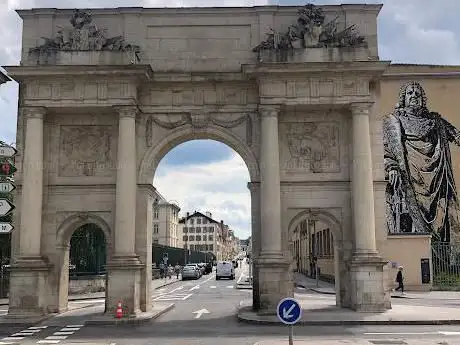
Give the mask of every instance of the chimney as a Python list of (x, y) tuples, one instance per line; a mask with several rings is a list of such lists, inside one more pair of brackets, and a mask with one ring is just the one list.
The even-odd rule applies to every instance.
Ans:
[(189, 216), (189, 212), (186, 213), (187, 219)]

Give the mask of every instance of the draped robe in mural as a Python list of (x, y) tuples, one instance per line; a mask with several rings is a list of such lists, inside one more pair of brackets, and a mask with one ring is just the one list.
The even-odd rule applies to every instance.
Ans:
[(433, 234), (433, 241), (450, 242), (458, 236), (459, 227), (458, 214), (458, 201), (453, 174), (449, 142), (460, 144), (460, 132), (437, 113), (429, 111), (424, 105), (416, 110), (409, 111), (404, 107), (396, 108), (393, 114), (387, 116), (384, 120), (384, 155), (385, 169), (387, 180), (391, 170), (399, 171), (400, 181), (395, 189), (391, 184), (387, 184), (387, 217), (388, 229), (390, 233), (406, 232), (428, 232)]

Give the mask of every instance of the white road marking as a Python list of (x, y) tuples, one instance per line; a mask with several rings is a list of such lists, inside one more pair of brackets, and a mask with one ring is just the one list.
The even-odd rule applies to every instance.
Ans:
[(174, 295), (164, 294), (166, 295), (159, 296), (153, 299), (155, 301), (168, 301), (181, 300), (183, 301), (187, 299), (193, 295), (194, 294), (172, 294)]
[(211, 289), (213, 289), (217, 287), (218, 286), (210, 286)]
[(446, 336), (453, 335), (460, 335), (460, 332), (456, 331), (440, 331), (439, 334), (446, 335)]
[(215, 277), (211, 276), (209, 278), (204, 281), (204, 283), (209, 281)]
[(364, 333), (364, 335), (435, 335), (440, 333), (438, 332), (418, 332), (420, 333), (414, 332), (375, 332), (372, 333)]
[(84, 326), (83, 324), (79, 324), (75, 325), (68, 325), (65, 327), (75, 328), (79, 327), (80, 328)]
[(69, 336), (60, 336), (53, 335), (46, 337), (45, 340), (64, 340)]
[(48, 328), (48, 326), (33, 326), (28, 328), (29, 329), (36, 329), (40, 330)]
[(6, 337), (2, 339), (2, 341), (6, 341), (17, 340), (21, 340), (25, 338), (26, 337)]
[(61, 341), (59, 340), (40, 340), (36, 343), (41, 344), (57, 344)]
[(77, 331), (81, 328), (79, 327), (70, 327), (66, 326), (66, 327), (61, 329), (60, 331)]
[(234, 286), (232, 285), (228, 285), (227, 288), (234, 288)]
[(196, 290), (200, 288), (200, 285), (197, 285), (195, 286), (188, 290), (191, 291)]
[(170, 293), (181, 290), (185, 287), (184, 286), (180, 286), (180, 287), (174, 289), (168, 292)]
[(16, 344), (11, 342), (6, 342), (0, 341), (0, 345), (11, 345)]

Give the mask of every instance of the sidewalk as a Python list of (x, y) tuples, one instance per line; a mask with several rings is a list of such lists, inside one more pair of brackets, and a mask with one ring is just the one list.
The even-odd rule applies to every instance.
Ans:
[[(302, 308), (302, 317), (298, 324), (307, 325), (415, 325), (445, 325), (460, 324), (460, 308), (439, 307), (410, 305), (394, 305), (393, 308), (382, 313), (364, 313), (356, 312), (350, 309), (344, 309), (336, 307), (334, 302), (329, 299), (324, 300), (298, 300)], [(241, 303), (238, 313), (238, 319), (245, 322), (259, 324), (281, 324), (276, 315), (260, 315), (252, 311), (252, 301), (246, 300)]]
[[(428, 291), (424, 292), (420, 291), (410, 291), (402, 295), (396, 292), (391, 294), (393, 298), (419, 299), (434, 300), (460, 300), (460, 291)], [(317, 288), (316, 284), (316, 280), (296, 272), (294, 276), (295, 285), (312, 291), (318, 293), (322, 294), (335, 295), (335, 289), (333, 284), (321, 281), (320, 280)]]
[[(101, 299), (105, 298), (105, 292), (94, 292), (96, 293), (77, 294), (73, 295), (69, 295), (68, 301), (76, 301), (96, 299)], [(161, 288), (175, 283), (181, 280), (181, 278), (177, 279), (174, 275), (171, 279), (158, 279), (152, 280), (152, 290), (160, 289)], [(6, 306), (10, 304), (8, 298), (0, 299), (0, 306)]]
[[(358, 339), (348, 340), (336, 340), (332, 339), (328, 340), (318, 340), (315, 338), (296, 337), (294, 334), (294, 344), (297, 345), (364, 345), (387, 344), (394, 344), (417, 345), (422, 345), (455, 344), (450, 342), (441, 343), (437, 340), (404, 339), (404, 341), (392, 340), (370, 341)], [(253, 345), (286, 345), (287, 343), (286, 337), (279, 339), (272, 339), (268, 340), (260, 341)]]

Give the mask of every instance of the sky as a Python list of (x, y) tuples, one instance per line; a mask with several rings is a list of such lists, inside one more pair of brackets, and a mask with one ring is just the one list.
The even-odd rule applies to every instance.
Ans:
[[(250, 196), (246, 186), (249, 179), (249, 173), (241, 158), (231, 149), (223, 144), (212, 141), (191, 141), (178, 146), (169, 152), (162, 160), (155, 175), (154, 184), (167, 199), (177, 201), (184, 212), (192, 212), (196, 210), (211, 211), (216, 220), (223, 220), (231, 226), (239, 237), (244, 238), (250, 235)], [(456, 0), (366, 0), (343, 1), (325, 0), (310, 0), (315, 4), (366, 3), (384, 3), (378, 22), (379, 54), (381, 59), (399, 63), (442, 64), (460, 65), (460, 22), (457, 17), (460, 12), (460, 1)], [(2, 31), (0, 38), (0, 66), (17, 65), (20, 59), (21, 21), (13, 9), (41, 7), (68, 8), (89, 8), (126, 6), (147, 7), (226, 6), (283, 5), (301, 5), (305, 2), (286, 0), (167, 0), (0, 0), (0, 20)], [(15, 138), (18, 86), (11, 82), (0, 86), (0, 140), (13, 143)], [(177, 180), (182, 182), (178, 187)]]

